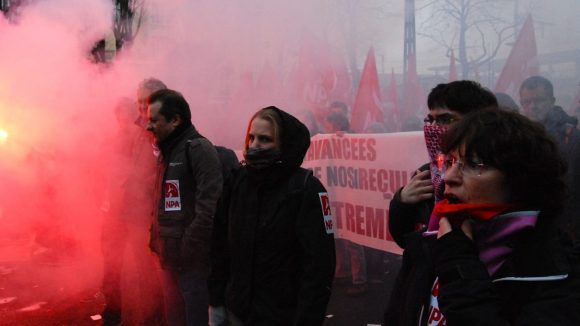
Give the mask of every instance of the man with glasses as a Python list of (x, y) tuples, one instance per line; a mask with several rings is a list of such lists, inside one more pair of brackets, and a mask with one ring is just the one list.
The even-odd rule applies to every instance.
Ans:
[(569, 116), (560, 106), (556, 106), (552, 83), (547, 79), (541, 76), (532, 76), (523, 81), (519, 91), (520, 101), (524, 113), (532, 119), (542, 123), (559, 148), (568, 166), (566, 178), (568, 189), (568, 199), (563, 210), (560, 226), (568, 248), (572, 248), (571, 253), (576, 259), (580, 259), (580, 225), (578, 215), (580, 211), (580, 169), (580, 133), (576, 128), (578, 121), (575, 117)]
[[(437, 157), (440, 152), (439, 145), (439, 140), (447, 129), (465, 115), (470, 112), (491, 106), (497, 106), (496, 98), (490, 91), (484, 88), (478, 82), (464, 80), (443, 84), (439, 84), (431, 91), (428, 97), (428, 105), (429, 111), (424, 121), (426, 142), (432, 162), (421, 166), (413, 176), (407, 185), (398, 190), (390, 203), (389, 218), (389, 230), (395, 241), (401, 248), (405, 248), (405, 235), (419, 229), (426, 225), (434, 203), (434, 185), (432, 181), (436, 182), (439, 187), (443, 185), (439, 176), (430, 173), (430, 165), (437, 167)], [(440, 166), (435, 171), (440, 170)]]
[(385, 315), (384, 325), (418, 325), (420, 320), (426, 320), (429, 314), (426, 310), (421, 314), (422, 309), (428, 309), (429, 305), (428, 298), (422, 294), (430, 292), (431, 277), (427, 272), (430, 268), (417, 268), (420, 264), (431, 265), (431, 255), (427, 246), (423, 246), (423, 233), (426, 229), (435, 202), (442, 199), (444, 186), (442, 177), (446, 158), (441, 152), (440, 141), (448, 128), (468, 113), (488, 107), (494, 107), (498, 105), (495, 95), (475, 81), (462, 80), (438, 85), (429, 93), (427, 104), (429, 111), (424, 121), (425, 139), (431, 162), (420, 167), (412, 177), (407, 185), (398, 190), (390, 203), (389, 214), (389, 230), (396, 243), (405, 250), (402, 267), (397, 277)]

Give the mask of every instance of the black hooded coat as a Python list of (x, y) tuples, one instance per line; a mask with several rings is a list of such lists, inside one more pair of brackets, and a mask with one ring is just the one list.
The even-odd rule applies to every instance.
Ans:
[(300, 167), (310, 143), (310, 136), (306, 127), (298, 120), (284, 111), (272, 107), (281, 118), (281, 160), (274, 165), (262, 170), (254, 170), (246, 165), (240, 169), (227, 184), (216, 215), (212, 240), (211, 269), (209, 284), (211, 306), (224, 306), (247, 325), (258, 326), (263, 325), (292, 326), (322, 325), (330, 295), (335, 266), (334, 237), (332, 231), (326, 229), (323, 213), (323, 201), (320, 194), (325, 194), (326, 190), (317, 178), (308, 171)]

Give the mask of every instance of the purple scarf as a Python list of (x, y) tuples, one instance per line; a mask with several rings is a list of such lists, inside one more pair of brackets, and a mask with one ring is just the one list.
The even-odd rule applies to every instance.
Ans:
[(473, 224), (475, 242), (479, 252), (479, 258), (485, 264), (489, 274), (493, 276), (503, 264), (506, 259), (511, 253), (513, 249), (508, 245), (510, 240), (516, 235), (524, 230), (535, 227), (539, 213), (539, 211), (518, 211), (504, 214), (503, 214), (486, 221), (479, 221)]

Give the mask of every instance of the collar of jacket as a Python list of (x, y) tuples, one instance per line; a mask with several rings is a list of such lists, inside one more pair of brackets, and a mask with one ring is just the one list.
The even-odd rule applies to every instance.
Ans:
[(182, 124), (175, 129), (166, 139), (158, 144), (158, 146), (161, 151), (163, 157), (167, 158), (171, 152), (180, 141), (186, 138), (188, 139), (194, 137), (199, 134), (192, 124)]
[(549, 110), (542, 122), (546, 129), (550, 134), (559, 136), (561, 137), (565, 135), (567, 131), (571, 128), (576, 128), (578, 121), (576, 118), (569, 115), (559, 106), (555, 106)]
[(493, 277), (493, 282), (510, 281), (553, 281), (567, 278), (570, 270), (570, 264), (560, 243), (555, 222), (553, 216), (543, 216), (544, 214), (540, 212), (535, 227), (524, 230), (514, 238), (510, 245), (513, 249), (511, 255), (502, 265)]

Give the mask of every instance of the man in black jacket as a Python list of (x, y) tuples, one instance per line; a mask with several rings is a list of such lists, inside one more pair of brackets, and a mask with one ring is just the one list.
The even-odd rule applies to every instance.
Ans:
[(525, 80), (520, 87), (520, 100), (524, 113), (532, 119), (542, 123), (558, 146), (568, 166), (566, 177), (568, 192), (568, 197), (562, 214), (560, 218), (560, 225), (567, 248), (571, 249), (577, 260), (580, 259), (580, 220), (578, 216), (580, 209), (580, 131), (576, 129), (578, 122), (576, 118), (568, 115), (560, 106), (556, 106), (552, 83), (547, 79), (541, 76), (532, 76)]
[(151, 228), (151, 248), (159, 257), (162, 268), (162, 280), (165, 304), (165, 312), (168, 325), (187, 325), (206, 326), (208, 322), (208, 305), (207, 278), (209, 270), (209, 247), (216, 205), (222, 191), (222, 174), (220, 164), (216, 150), (210, 141), (200, 135), (191, 122), (191, 113), (188, 104), (181, 94), (173, 90), (165, 89), (151, 94), (148, 101), (148, 122), (147, 129), (153, 133), (160, 151), (158, 177), (158, 195), (157, 216)]
[(440, 140), (448, 128), (470, 112), (492, 106), (497, 106), (495, 95), (475, 81), (462, 80), (444, 84), (440, 84), (433, 88), (428, 97), (429, 112), (424, 121), (425, 138), (431, 162), (421, 166), (413, 176), (407, 185), (398, 190), (390, 203), (389, 216), (389, 230), (395, 241), (404, 250), (402, 265), (395, 282), (385, 314), (384, 325), (423, 325), (426, 321), (428, 313), (423, 310), (429, 307), (429, 295), (434, 277), (431, 273), (433, 269), (432, 249), (431, 239), (422, 236), (422, 232), (426, 229), (435, 201), (440, 200), (443, 193), (443, 181), (438, 168), (438, 153), (441, 153)]
[[(433, 88), (428, 97), (428, 105), (429, 111), (425, 121), (425, 135), (430, 156), (435, 156), (439, 146), (438, 141), (444, 131), (454, 123), (458, 121), (467, 113), (487, 107), (498, 105), (495, 96), (488, 90), (484, 88), (477, 82), (465, 80), (461, 80), (445, 84), (440, 84)], [(389, 216), (389, 230), (395, 241), (401, 248), (405, 249), (405, 236), (413, 231), (422, 229), (427, 223), (435, 200), (434, 195), (433, 180), (435, 176), (431, 174), (429, 162), (418, 169), (407, 185), (398, 190), (390, 203)]]

